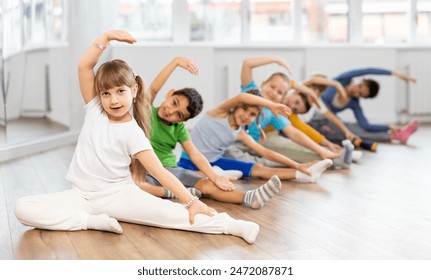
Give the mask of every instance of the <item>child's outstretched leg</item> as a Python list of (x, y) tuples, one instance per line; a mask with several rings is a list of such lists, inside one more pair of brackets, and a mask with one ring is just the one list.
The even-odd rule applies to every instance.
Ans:
[(99, 212), (104, 213), (120, 221), (164, 228), (177, 229), (212, 234), (231, 234), (242, 238), (250, 244), (254, 242), (259, 231), (259, 227), (256, 223), (240, 220), (236, 220), (225, 213), (217, 213), (213, 216), (209, 216), (202, 214), (195, 214), (194, 224), (190, 224), (189, 217), (189, 211), (182, 204), (159, 198), (142, 191), (136, 186), (131, 185), (118, 188), (117, 191), (108, 197), (101, 197), (98, 201), (93, 201), (93, 205)]
[(337, 169), (337, 168), (342, 169), (346, 169), (350, 168), (350, 164), (346, 164), (345, 161), (346, 153), (348, 152), (346, 148), (342, 148), (340, 152), (340, 156), (336, 158), (332, 159), (333, 160), (333, 164), (332, 168)]
[(332, 160), (328, 159), (324, 159), (314, 164), (307, 169), (312, 175), (310, 176), (302, 172), (297, 170), (296, 173), (296, 181), (299, 182), (308, 183), (312, 183), (316, 182), (323, 172), (333, 164)]
[(251, 208), (255, 209), (259, 209), (262, 207), (273, 197), (281, 190), (281, 183), (279, 178), (275, 175), (268, 180), (268, 182), (256, 189), (247, 191), (244, 196), (243, 200), (243, 204)]
[(250, 244), (254, 243), (257, 237), (259, 230), (259, 225), (253, 222), (246, 221), (242, 220), (236, 220), (232, 219), (228, 224), (227, 229), (227, 233), (233, 235), (243, 238), (244, 240)]
[(343, 147), (347, 150), (346, 151), (344, 158), (344, 163), (350, 166), (350, 165), (352, 162), (352, 157), (354, 149), (354, 145), (353, 144), (349, 139), (346, 139), (342, 141), (342, 143)]
[(393, 140), (398, 141), (402, 144), (406, 144), (407, 141), (410, 136), (417, 130), (419, 126), (419, 122), (415, 119), (413, 119), (410, 123), (402, 128), (398, 131), (397, 132), (393, 132), (390, 136), (390, 140)]
[(333, 167), (335, 168), (339, 168), (346, 169), (350, 168), (351, 162), (352, 164), (352, 159), (354, 150), (354, 146), (352, 142), (350, 140), (346, 139), (342, 141), (342, 144), (343, 148), (341, 152), (341, 156), (339, 158), (333, 159)]
[(238, 204), (243, 204), (251, 208), (255, 209), (259, 209), (264, 206), (267, 202), (279, 192), (281, 188), (281, 183), (278, 177), (274, 175), (270, 180), (263, 185), (255, 189), (244, 192), (244, 191), (235, 189), (231, 191), (226, 191), (219, 188), (213, 183), (207, 179), (203, 179), (199, 181), (196, 185), (196, 189), (202, 192), (203, 197), (206, 197), (222, 202)]
[(107, 231), (116, 233), (120, 233), (124, 232), (121, 226), (116, 219), (112, 218), (105, 214), (101, 214), (97, 215), (89, 215), (88, 219), (87, 220), (87, 229), (92, 229), (96, 230)]

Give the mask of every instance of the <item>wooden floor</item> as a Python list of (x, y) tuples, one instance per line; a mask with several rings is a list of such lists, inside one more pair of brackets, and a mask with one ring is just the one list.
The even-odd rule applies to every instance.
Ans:
[[(250, 245), (234, 236), (202, 234), (123, 223), (124, 233), (120, 235), (96, 231), (64, 232), (37, 230), (21, 225), (14, 216), (13, 210), (16, 199), (21, 196), (66, 190), (68, 184), (64, 178), (74, 147), (70, 146), (25, 158), (18, 159), (0, 164), (0, 259), (101, 259), (203, 259), (207, 260), (246, 259), (336, 259), (431, 259), (431, 126), (422, 126), (406, 145), (380, 144), (377, 153), (366, 152), (360, 162), (352, 166), (351, 170), (325, 172), (316, 184), (302, 184), (284, 181), (281, 193), (260, 210), (252, 210), (243, 206), (220, 203), (203, 199), (206, 203), (219, 211), (226, 211), (234, 217), (257, 222), (261, 228), (255, 245)], [(263, 182), (258, 180), (240, 180), (237, 185), (242, 189), (254, 188)]]

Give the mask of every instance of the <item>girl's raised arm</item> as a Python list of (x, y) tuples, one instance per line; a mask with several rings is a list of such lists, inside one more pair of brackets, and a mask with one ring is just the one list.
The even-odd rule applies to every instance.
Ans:
[(339, 99), (343, 101), (347, 100), (347, 94), (342, 84), (336, 80), (329, 79), (325, 77), (316, 75), (317, 76), (313, 76), (306, 80), (303, 84), (307, 86), (310, 86), (314, 84), (318, 85), (329, 86), (335, 87), (337, 91), (337, 95), (339, 95)]
[(273, 63), (276, 63), (285, 68), (286, 68), (289, 73), (291, 73), (291, 69), (288, 63), (283, 59), (278, 57), (266, 56), (264, 57), (255, 57), (246, 59), (243, 61), (241, 73), (241, 86), (245, 86), (249, 84), (253, 80), (253, 76), (252, 72), (253, 68)]
[(416, 83), (417, 79), (406, 74), (393, 70), (391, 73), (395, 76), (407, 82), (411, 82)]
[(208, 115), (218, 118), (223, 118), (233, 109), (240, 103), (250, 105), (261, 106), (268, 107), (273, 113), (276, 117), (280, 114), (286, 117), (289, 117), (291, 113), (291, 109), (287, 106), (283, 104), (279, 103), (275, 103), (269, 100), (262, 97), (251, 94), (241, 93), (237, 95), (226, 100), (213, 109), (208, 111)]
[(199, 75), (199, 69), (194, 62), (190, 59), (183, 57), (175, 57), (170, 63), (166, 65), (156, 77), (153, 81), (150, 86), (151, 98), (151, 102), (153, 102), (157, 95), (157, 94), (163, 86), (167, 80), (176, 68), (176, 67), (180, 67), (188, 71), (194, 75)]
[(94, 82), (95, 74), (93, 70), (94, 66), (96, 65), (104, 50), (109, 46), (109, 42), (113, 40), (130, 43), (135, 43), (136, 39), (126, 31), (118, 30), (112, 30), (104, 33), (96, 39), (83, 55), (80, 60), (78, 66), (78, 75), (80, 86), (82, 96), (86, 104), (92, 100), (96, 95), (94, 86)]

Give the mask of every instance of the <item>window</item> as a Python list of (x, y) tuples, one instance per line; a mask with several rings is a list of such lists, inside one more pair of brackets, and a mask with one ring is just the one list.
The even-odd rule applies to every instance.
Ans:
[[(175, 0), (111, 0), (117, 7), (117, 28), (131, 31), (137, 38), (143, 38), (147, 41), (205, 42), (226, 43), (259, 42), (278, 42), (285, 41), (303, 43), (346, 43), (350, 42), (359, 43), (383, 43), (415, 41), (431, 41), (431, 0)], [(39, 2), (43, 0), (20, 0), (29, 3)], [(411, 11), (412, 6), (417, 11)], [(44, 10), (49, 11), (47, 5)]]
[(212, 0), (188, 0), (188, 4), (190, 24), (190, 40), (193, 41), (229, 42), (241, 42), (241, 1), (239, 0), (234, 1)]
[(369, 42), (379, 43), (384, 42), (396, 42), (407, 41), (408, 35), (408, 0), (363, 0), (362, 5), (362, 11), (363, 15), (362, 22), (362, 26), (363, 42)]
[(424, 40), (429, 41), (431, 40), (431, 0), (419, 0), (417, 4), (416, 29), (416, 35), (418, 39), (424, 41)]
[(250, 41), (291, 41), (294, 39), (293, 18), (293, 1), (263, 1), (251, 0), (250, 5)]
[(301, 16), (301, 40), (305, 42), (348, 42), (348, 30), (349, 26), (348, 19), (348, 10), (349, 12), (348, 0), (301, 0), (301, 6), (302, 13)]
[(52, 42), (63, 43), (67, 41), (67, 34), (68, 36), (67, 27), (67, 0), (50, 0), (45, 2), (47, 2), (46, 11), (47, 33), (47, 41)]
[(20, 2), (12, 0), (4, 0), (3, 3), (2, 10), (3, 28), (2, 32), (3, 36), (3, 52), (4, 58), (18, 51), (22, 48), (21, 24), (21, 17), (22, 15), (20, 7)]
[(119, 29), (128, 30), (139, 38), (144, 38), (149, 41), (170, 41), (173, 37), (173, 0), (117, 0), (118, 4), (117, 10), (118, 14), (116, 27)]

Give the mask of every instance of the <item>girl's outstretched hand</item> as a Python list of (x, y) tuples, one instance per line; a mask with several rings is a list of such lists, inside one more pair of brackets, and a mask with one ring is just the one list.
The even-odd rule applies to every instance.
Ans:
[(179, 66), (188, 71), (192, 74), (197, 75), (199, 75), (199, 69), (195, 63), (190, 59), (185, 57), (176, 57), (175, 59), (178, 66)]
[(278, 64), (283, 67), (286, 68), (286, 69), (290, 75), (292, 72), (292, 70), (290, 66), (287, 61), (284, 61), (286, 60), (280, 58), (277, 62), (277, 64)]
[(190, 224), (194, 224), (194, 218), (196, 214), (202, 214), (210, 216), (213, 216), (218, 213), (214, 209), (209, 207), (205, 204), (199, 200), (196, 200), (190, 207), (188, 210), (189, 212), (189, 220)]
[(226, 191), (231, 191), (235, 190), (235, 185), (230, 181), (233, 180), (237, 180), (237, 178), (236, 177), (228, 176), (230, 177), (222, 176), (217, 176), (214, 180), (214, 184), (220, 189)]
[(392, 75), (393, 75), (407, 82), (411, 82), (415, 83), (417, 82), (416, 78), (410, 76), (406, 74), (395, 71), (392, 71)]
[(287, 106), (283, 104), (279, 103), (276, 103), (272, 104), (271, 108), (270, 108), (275, 117), (278, 118), (278, 114), (280, 114), (288, 118), (291, 114), (292, 113), (290, 107)]
[(134, 36), (133, 36), (129, 33), (127, 31), (121, 30), (111, 30), (106, 32), (106, 35), (109, 41), (114, 40), (121, 42), (124, 42), (132, 44), (136, 42), (137, 41)]

